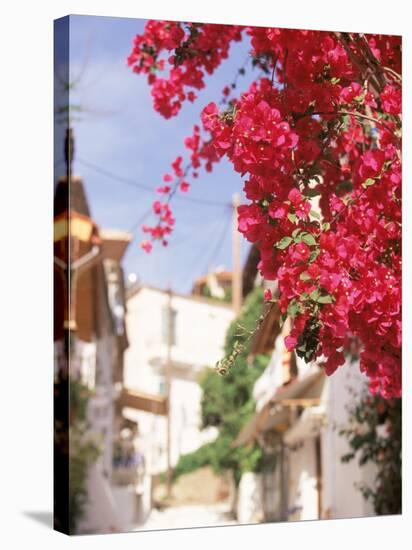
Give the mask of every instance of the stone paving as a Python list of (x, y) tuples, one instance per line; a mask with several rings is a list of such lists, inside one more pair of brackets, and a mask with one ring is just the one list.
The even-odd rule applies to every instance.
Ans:
[(228, 525), (233, 525), (237, 524), (232, 515), (227, 504), (218, 504), (216, 505), (197, 505), (169, 507), (162, 510), (153, 509), (149, 517), (146, 522), (135, 529), (136, 531), (145, 530), (172, 529), (178, 528), (201, 527), (208, 527)]

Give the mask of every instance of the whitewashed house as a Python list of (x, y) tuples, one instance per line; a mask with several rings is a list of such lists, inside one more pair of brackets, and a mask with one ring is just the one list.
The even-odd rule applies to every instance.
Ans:
[[(113, 448), (115, 436), (119, 428), (121, 412), (117, 406), (118, 390), (117, 385), (122, 384), (123, 370), (123, 353), (127, 346), (127, 339), (125, 323), (125, 293), (121, 262), (132, 236), (126, 232), (100, 229), (92, 218), (82, 180), (76, 176), (60, 178), (56, 187), (54, 211), (54, 267), (55, 315), (54, 345), (55, 355), (55, 384), (68, 394), (69, 374), (70, 380), (79, 382), (90, 390), (87, 411), (87, 431), (84, 438), (93, 440), (101, 450), (97, 461), (90, 466), (85, 486), (87, 499), (83, 516), (75, 529), (80, 533), (118, 531), (125, 527), (118, 512), (113, 490), (112, 480)], [(61, 419), (69, 429), (76, 416), (75, 407), (67, 408)], [(67, 530), (67, 504), (63, 503), (59, 512), (62, 530)], [(59, 467), (64, 464), (61, 458)]]
[[(232, 307), (227, 303), (198, 296), (172, 294), (170, 304), (172, 321), (171, 350), (170, 424), (171, 428), (170, 453), (172, 466), (176, 464), (181, 455), (193, 451), (217, 435), (214, 429), (200, 430), (200, 421), (201, 390), (198, 380), (205, 367), (213, 367), (222, 356), (226, 331), (233, 318)], [(169, 294), (165, 291), (147, 286), (142, 286), (129, 291), (127, 299), (127, 326), (129, 345), (125, 355), (124, 385), (127, 390), (137, 391), (144, 395), (164, 395), (166, 390), (166, 368), (168, 349), (168, 334)], [(124, 415), (138, 423), (140, 449), (144, 453), (147, 471), (150, 475), (164, 472), (167, 467), (167, 421), (165, 415), (125, 407)]]
[(356, 459), (348, 463), (343, 463), (340, 458), (350, 450), (346, 439), (338, 433), (341, 428), (347, 427), (348, 417), (348, 407), (354, 398), (353, 391), (358, 397), (367, 386), (367, 379), (360, 373), (358, 361), (348, 361), (328, 378), (316, 363), (307, 364), (286, 350), (283, 343), (284, 335), (272, 332), (276, 314), (267, 319), (268, 331), (264, 326), (255, 344), (255, 353), (273, 349), (270, 363), (255, 385), (256, 414), (251, 421), (238, 435), (234, 445), (242, 445), (257, 441), (264, 450), (263, 471), (258, 474), (249, 472), (242, 477), (239, 487), (237, 509), (238, 521), (245, 522), (310, 520), (317, 519), (363, 517), (375, 515), (371, 504), (365, 500), (357, 487), (359, 483), (373, 484), (375, 472), (374, 466), (368, 464), (360, 467)]

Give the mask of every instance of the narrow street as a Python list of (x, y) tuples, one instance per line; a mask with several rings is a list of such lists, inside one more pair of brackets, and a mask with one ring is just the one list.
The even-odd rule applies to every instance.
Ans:
[(153, 509), (146, 523), (135, 529), (136, 531), (196, 527), (201, 527), (230, 525), (234, 525), (237, 523), (234, 519), (227, 504), (220, 504), (216, 505), (201, 505), (179, 506), (166, 508), (162, 511)]

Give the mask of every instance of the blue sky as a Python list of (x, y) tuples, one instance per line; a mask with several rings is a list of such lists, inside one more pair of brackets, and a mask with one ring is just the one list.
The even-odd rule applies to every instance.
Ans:
[[(149, 208), (156, 195), (154, 189), (162, 183), (162, 175), (169, 170), (170, 162), (179, 154), (186, 154), (183, 141), (199, 118), (202, 107), (212, 100), (219, 100), (224, 86), (232, 81), (237, 70), (244, 62), (247, 55), (247, 42), (233, 45), (230, 58), (211, 76), (207, 77), (206, 86), (194, 104), (185, 104), (179, 115), (167, 121), (153, 110), (149, 87), (144, 76), (135, 74), (126, 66), (126, 59), (131, 49), (134, 36), (143, 31), (145, 21), (137, 19), (82, 16), (70, 16), (70, 67), (71, 81), (79, 79), (71, 94), (71, 104), (80, 106), (82, 111), (73, 124), (76, 142), (74, 172), (83, 178), (93, 217), (100, 227), (129, 230)], [(169, 285), (177, 292), (189, 292), (195, 278), (212, 268), (223, 265), (231, 269), (231, 232), (229, 204), (234, 192), (240, 192), (243, 185), (239, 176), (225, 159), (209, 175), (202, 172), (197, 180), (193, 180), (188, 196), (220, 202), (222, 206), (210, 206), (174, 200), (173, 207), (176, 219), (175, 234), (171, 239), (169, 247), (155, 246), (148, 256), (138, 245), (143, 236), (139, 227), (124, 260), (125, 274), (136, 273), (144, 283), (164, 288)], [(116, 181), (96, 171), (88, 163), (106, 171), (151, 187), (153, 192), (146, 192)], [(63, 156), (63, 146), (60, 131), (55, 134), (56, 160)], [(243, 240), (241, 256), (245, 259), (249, 246)], [(247, 77), (240, 77), (239, 90), (247, 87)]]

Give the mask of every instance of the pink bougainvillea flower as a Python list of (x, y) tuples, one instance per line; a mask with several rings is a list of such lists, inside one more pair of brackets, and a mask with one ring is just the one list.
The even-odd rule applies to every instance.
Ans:
[(152, 249), (153, 246), (151, 242), (147, 240), (143, 240), (142, 242), (141, 240), (140, 246), (146, 253), (150, 253)]
[(264, 300), (268, 301), (272, 300), (272, 293), (271, 289), (266, 289), (264, 293)]
[[(351, 337), (359, 341), (360, 369), (369, 377), (370, 390), (387, 398), (400, 396), (402, 391), (401, 360), (402, 323), (401, 316), (402, 233), (401, 100), (401, 39), (397, 36), (366, 34), (351, 53), (336, 33), (227, 25), (195, 24), (163, 21), (148, 21), (143, 32), (134, 39), (128, 63), (133, 72), (146, 76), (155, 110), (166, 119), (176, 116), (186, 101), (194, 101), (206, 84), (208, 78), (230, 54), (231, 45), (241, 39), (250, 41), (249, 53), (254, 60), (265, 60), (267, 75), (258, 75), (241, 94), (228, 83), (221, 95), (201, 109), (201, 123), (195, 124), (183, 144), (185, 153), (175, 158), (164, 179), (166, 184), (157, 191), (168, 196), (177, 185), (185, 193), (192, 178), (213, 170), (216, 163), (225, 158), (244, 182), (245, 202), (238, 209), (238, 227), (243, 236), (257, 247), (260, 256), (258, 268), (264, 278), (278, 282), (280, 312), (294, 315), (292, 332), (285, 341), (289, 349), (294, 349), (299, 341), (315, 360), (325, 359), (325, 370), (329, 375), (342, 365)], [(166, 243), (175, 223), (170, 199), (153, 202), (154, 224), (144, 226), (143, 231), (151, 242)], [(355, 61), (363, 55), (373, 67), (372, 55), (383, 69), (378, 79), (373, 79), (372, 69), (366, 80), (363, 68)], [(308, 328), (308, 320), (316, 329), (316, 339)]]
[(294, 336), (290, 335), (286, 337), (285, 338), (285, 345), (288, 351), (291, 351), (296, 347), (297, 343), (297, 338)]
[(183, 192), (187, 192), (190, 188), (190, 184), (188, 182), (184, 181), (182, 181), (179, 185), (180, 190)]

